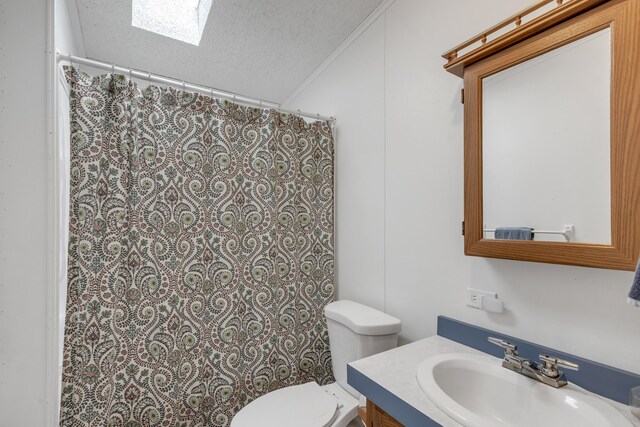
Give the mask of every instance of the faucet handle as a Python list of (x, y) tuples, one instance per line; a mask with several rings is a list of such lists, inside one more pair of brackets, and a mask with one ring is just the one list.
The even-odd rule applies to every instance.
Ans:
[(501, 339), (493, 337), (488, 337), (488, 341), (493, 344), (503, 348), (506, 352), (509, 355), (513, 355), (511, 356), (517, 355), (517, 345), (511, 343)]
[(579, 369), (579, 365), (575, 363), (547, 355), (542, 354), (539, 355), (539, 359), (544, 362), (544, 366), (541, 369), (544, 375), (553, 378), (558, 377), (562, 373), (556, 368), (561, 367), (569, 370), (578, 371)]

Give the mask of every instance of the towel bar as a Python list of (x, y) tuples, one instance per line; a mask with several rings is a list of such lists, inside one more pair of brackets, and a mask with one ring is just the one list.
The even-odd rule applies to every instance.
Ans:
[[(574, 225), (564, 225), (563, 230), (540, 230), (534, 229), (531, 231), (535, 234), (556, 234), (561, 235), (565, 238), (566, 242), (571, 242), (575, 229)], [(495, 229), (484, 228), (483, 231), (486, 233), (495, 233)]]

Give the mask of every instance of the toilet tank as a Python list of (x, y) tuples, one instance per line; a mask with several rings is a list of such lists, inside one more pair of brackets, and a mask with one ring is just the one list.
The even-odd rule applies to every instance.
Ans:
[(346, 300), (341, 300), (328, 304), (324, 310), (327, 321), (333, 370), (335, 378), (338, 384), (357, 398), (361, 395), (347, 384), (347, 364), (353, 361), (373, 355), (396, 347), (399, 333), (401, 329), (401, 322), (397, 318), (367, 306)]

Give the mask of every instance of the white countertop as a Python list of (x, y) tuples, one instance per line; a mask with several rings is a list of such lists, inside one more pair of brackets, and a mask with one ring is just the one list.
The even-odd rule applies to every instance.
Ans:
[[(439, 336), (434, 336), (409, 344), (350, 363), (352, 367), (388, 391), (444, 427), (462, 426), (439, 409), (424, 395), (417, 382), (416, 374), (418, 366), (428, 357), (445, 353), (457, 353), (486, 354), (477, 350)], [(598, 396), (618, 410), (635, 426), (640, 426), (640, 421), (630, 414), (627, 406), (612, 400)], [(384, 402), (374, 402), (385, 411)], [(393, 417), (392, 411), (388, 413)], [(582, 389), (585, 393), (590, 393)]]

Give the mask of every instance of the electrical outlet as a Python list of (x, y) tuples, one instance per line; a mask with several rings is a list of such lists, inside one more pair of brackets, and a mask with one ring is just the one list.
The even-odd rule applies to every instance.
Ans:
[(473, 307), (482, 309), (482, 298), (497, 299), (497, 293), (479, 290), (471, 288), (467, 288), (467, 305)]

